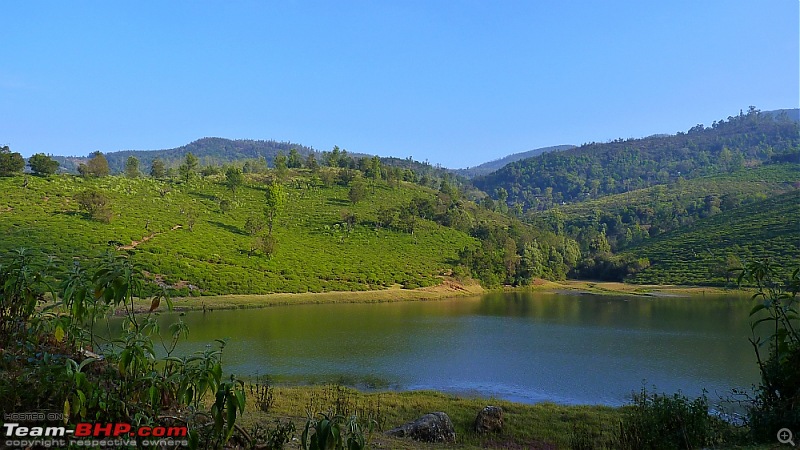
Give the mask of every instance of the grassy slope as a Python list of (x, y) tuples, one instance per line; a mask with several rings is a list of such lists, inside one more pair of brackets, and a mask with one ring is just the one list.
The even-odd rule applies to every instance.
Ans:
[(641, 245), (627, 250), (634, 255), (650, 258), (651, 267), (635, 275), (631, 281), (638, 283), (704, 284), (710, 281), (725, 282), (722, 278), (713, 278), (711, 274), (728, 253), (741, 257), (743, 262), (752, 259), (770, 258), (780, 266), (788, 268), (798, 267), (800, 252), (800, 191), (795, 190), (754, 204), (743, 206), (699, 221), (690, 227), (671, 232), (645, 242)]
[(681, 183), (673, 183), (667, 186), (661, 185), (602, 197), (598, 199), (569, 204), (558, 209), (567, 221), (593, 215), (595, 211), (618, 212), (627, 207), (653, 207), (658, 203), (667, 203), (676, 202), (683, 204), (692, 201), (702, 202), (707, 195), (721, 196), (728, 194), (744, 197), (762, 195), (766, 198), (791, 189), (789, 185), (800, 180), (800, 164), (776, 164), (762, 166), (752, 169), (745, 169), (731, 174), (717, 175), (688, 180)]
[[(253, 238), (242, 230), (249, 214), (263, 214), (264, 187), (253, 180), (234, 194), (215, 179), (196, 179), (188, 184), (116, 177), (85, 179), (71, 176), (29, 177), (27, 188), (22, 189), (23, 177), (0, 179), (0, 247), (0, 251), (22, 247), (35, 248), (63, 259), (94, 256), (110, 248), (108, 241), (118, 241), (125, 244), (143, 240), (132, 252), (134, 260), (142, 264), (148, 272), (161, 275), (167, 283), (180, 286), (190, 283), (199, 287), (203, 294), (288, 292), (310, 292), (377, 289), (400, 284), (408, 288), (439, 283), (438, 277), (462, 248), (476, 245), (476, 241), (464, 233), (420, 219), (415, 234), (374, 228), (375, 212), (380, 206), (401, 206), (415, 196), (433, 197), (433, 192), (414, 185), (403, 184), (399, 189), (380, 184), (375, 192), (354, 206), (348, 201), (348, 189), (340, 186), (310, 189), (287, 184), (288, 202), (273, 231), (280, 245), (274, 257), (248, 256)], [(114, 216), (110, 225), (87, 218), (79, 211), (72, 195), (90, 187), (100, 189), (112, 197)], [(342, 214), (345, 209), (355, 213), (360, 222), (349, 235), (341, 230)], [(219, 209), (219, 198), (231, 201), (232, 209), (225, 214)], [(186, 227), (188, 215), (196, 215), (193, 232)], [(168, 187), (172, 190), (162, 197), (158, 190)]]

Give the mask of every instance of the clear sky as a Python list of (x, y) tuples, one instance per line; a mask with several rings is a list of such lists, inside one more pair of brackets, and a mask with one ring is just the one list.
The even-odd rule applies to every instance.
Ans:
[(526, 0), (220, 1), (0, 1), (0, 143), (26, 156), (40, 152), (62, 155), (86, 155), (92, 151), (146, 150), (178, 147), (204, 136), (292, 141), (326, 151), (337, 145), (350, 151), (413, 158), (452, 167), (472, 166), (513, 153), (546, 146), (671, 133), (731, 116), (752, 104), (763, 110), (799, 107), (800, 2), (793, 0), (590, 1)]

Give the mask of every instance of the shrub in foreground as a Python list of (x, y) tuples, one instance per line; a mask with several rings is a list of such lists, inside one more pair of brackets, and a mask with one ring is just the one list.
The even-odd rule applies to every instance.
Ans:
[(650, 393), (643, 387), (641, 392), (633, 394), (633, 401), (621, 423), (619, 437), (619, 449), (684, 449), (701, 448), (718, 444), (722, 440), (724, 428), (728, 426), (720, 418), (710, 415), (708, 400), (705, 394), (692, 400), (679, 393), (673, 395)]

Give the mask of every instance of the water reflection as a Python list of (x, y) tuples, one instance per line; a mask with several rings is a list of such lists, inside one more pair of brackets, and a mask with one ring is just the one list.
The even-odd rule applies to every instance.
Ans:
[[(178, 349), (182, 352), (197, 351), (216, 338), (229, 337), (224, 359), (228, 371), (247, 376), (267, 374), (291, 382), (318, 382), (341, 381), (351, 384), (402, 389), (429, 389), (491, 396), (526, 402), (549, 400), (564, 403), (599, 403), (616, 405), (626, 402), (631, 392), (640, 388), (644, 379), (666, 393), (680, 390), (689, 395), (698, 395), (704, 389), (724, 394), (734, 387), (749, 387), (758, 380), (754, 357), (748, 343), (747, 300), (732, 298), (646, 298), (518, 293), (504, 293), (475, 298), (443, 301), (378, 304), (309, 305), (260, 309), (186, 313), (184, 319), (191, 329), (189, 340)], [(175, 318), (164, 315), (162, 329)]]

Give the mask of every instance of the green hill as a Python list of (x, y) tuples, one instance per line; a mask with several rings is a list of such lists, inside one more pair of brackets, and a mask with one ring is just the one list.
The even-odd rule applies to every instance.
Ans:
[[(395, 186), (380, 182), (373, 191), (367, 187), (364, 199), (353, 205), (349, 199), (349, 188), (335, 184), (327, 187), (313, 181), (306, 172), (285, 183), (286, 205), (276, 222), (273, 234), (279, 246), (272, 258), (252, 249), (256, 239), (244, 230), (248, 216), (263, 216), (266, 178), (252, 177), (234, 193), (224, 185), (222, 176), (195, 179), (187, 183), (159, 181), (148, 178), (129, 179), (124, 177), (84, 178), (64, 174), (48, 178), (19, 176), (0, 178), (0, 189), (4, 194), (0, 201), (0, 252), (25, 246), (65, 260), (95, 256), (112, 248), (128, 247), (134, 261), (142, 265), (153, 279), (178, 288), (183, 294), (196, 287), (199, 294), (290, 292), (375, 289), (400, 284), (406, 287), (437, 284), (437, 275), (450, 269), (461, 250), (475, 247), (478, 241), (465, 232), (440, 225), (426, 218), (416, 218), (413, 234), (397, 226), (377, 226), (388, 219), (378, 217), (378, 213), (402, 208), (416, 198), (436, 202), (435, 191), (405, 182)], [(79, 210), (74, 195), (88, 189), (94, 189), (109, 196), (111, 208), (111, 223), (92, 219)], [(483, 214), (475, 209), (467, 214)]]
[(711, 127), (696, 126), (687, 131), (668, 136), (662, 135), (639, 139), (620, 139), (605, 143), (589, 143), (573, 149), (549, 153), (512, 163), (493, 173), (473, 180), (474, 185), (493, 196), (504, 189), (508, 205), (518, 204), (524, 209), (546, 209), (560, 204), (571, 203), (634, 190), (683, 179), (691, 179), (718, 173), (726, 173), (771, 161), (800, 162), (800, 124), (787, 116), (762, 113), (753, 108), (747, 113), (713, 123)]
[(751, 168), (746, 168), (730, 174), (723, 174), (686, 180), (681, 179), (675, 182), (565, 205), (539, 212), (531, 211), (526, 216), (528, 221), (538, 226), (565, 232), (583, 244), (584, 251), (588, 250), (588, 243), (595, 234), (604, 233), (613, 252), (641, 243), (645, 240), (679, 228), (688, 226), (701, 219), (768, 198), (794, 189), (800, 180), (800, 164), (772, 164)]
[[(142, 170), (149, 170), (153, 160), (158, 157), (165, 162), (168, 167), (173, 166), (177, 167), (182, 161), (186, 154), (190, 152), (199, 158), (201, 166), (210, 165), (217, 166), (240, 160), (265, 158), (267, 162), (272, 162), (274, 158), (280, 151), (287, 156), (291, 149), (296, 149), (301, 156), (306, 157), (315, 150), (300, 144), (270, 140), (253, 140), (245, 139), (235, 140), (213, 137), (206, 137), (176, 148), (159, 150), (128, 150), (105, 153), (112, 173), (121, 173), (124, 169), (126, 160), (132, 156), (139, 159)], [(88, 158), (84, 157), (74, 157), (54, 156), (60, 162), (63, 169), (70, 173), (77, 173), (77, 167), (79, 163), (85, 163)]]
[(472, 178), (483, 175), (486, 175), (499, 169), (513, 162), (537, 156), (549, 152), (553, 152), (571, 149), (576, 146), (571, 145), (559, 145), (555, 146), (546, 147), (513, 154), (469, 168), (461, 169), (454, 169), (453, 172), (458, 175), (468, 178)]
[[(252, 164), (250, 171), (256, 173), (264, 173), (268, 167), (274, 167), (276, 157), (280, 154), (287, 158), (294, 149), (299, 157), (296, 167), (308, 167), (307, 163), (312, 155), (319, 165), (334, 167), (364, 170), (364, 166), (368, 165), (373, 155), (352, 152), (336, 147), (330, 151), (321, 151), (296, 143), (270, 140), (230, 139), (214, 137), (206, 137), (176, 148), (159, 150), (127, 150), (104, 153), (112, 174), (123, 173), (128, 159), (134, 156), (139, 162), (139, 171), (148, 174), (154, 159), (160, 159), (168, 169), (177, 169), (184, 161), (187, 154), (191, 153), (198, 158), (199, 167), (213, 167), (218, 168), (231, 165), (247, 169), (247, 164)], [(393, 168), (395, 176), (408, 180), (418, 181), (422, 185), (438, 188), (441, 180), (447, 180), (458, 185), (462, 184), (460, 175), (449, 170), (410, 158), (379, 157), (382, 166)], [(86, 157), (64, 156), (52, 156), (60, 165), (60, 172), (77, 174), (79, 165), (87, 163), (91, 155)]]
[(779, 266), (788, 269), (800, 266), (800, 190), (793, 191), (700, 220), (691, 226), (673, 231), (626, 250), (625, 253), (649, 259), (651, 265), (628, 280), (635, 283), (660, 284), (702, 284), (727, 282), (737, 264), (751, 260), (769, 258)]

